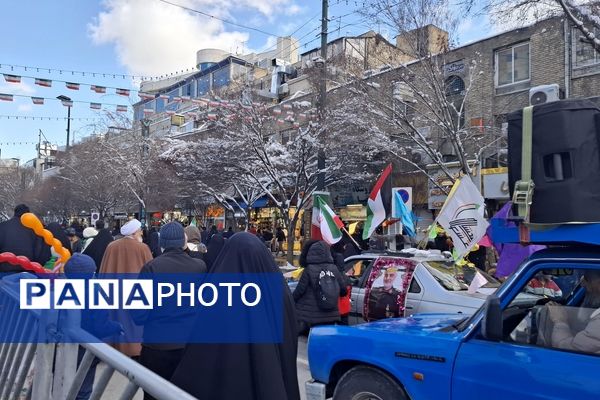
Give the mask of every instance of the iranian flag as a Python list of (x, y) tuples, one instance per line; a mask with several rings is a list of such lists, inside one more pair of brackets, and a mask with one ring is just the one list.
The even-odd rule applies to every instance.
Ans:
[(130, 95), (130, 90), (128, 89), (118, 88), (117, 87), (116, 92), (117, 95), (128, 96)]
[(117, 105), (116, 107), (116, 111), (119, 112), (126, 112), (128, 111), (128, 107), (125, 105)]
[(139, 92), (138, 95), (141, 99), (146, 100), (152, 100), (156, 97), (155, 96), (154, 94)]
[(51, 87), (52, 85), (52, 81), (47, 79), (35, 78), (35, 84), (44, 87)]
[(337, 243), (342, 237), (341, 228), (345, 227), (341, 220), (321, 197), (315, 194), (315, 203), (313, 207), (312, 224), (314, 227), (313, 232), (313, 239), (322, 239), (330, 245)]
[(384, 170), (374, 186), (368, 199), (367, 210), (367, 217), (363, 232), (363, 240), (370, 238), (377, 228), (378, 226), (382, 224), (391, 212), (391, 202), (392, 198), (391, 181), (392, 164), (390, 163)]
[(67, 82), (66, 83), (66, 88), (72, 90), (79, 90), (80, 86), (80, 84), (79, 83)]
[(106, 87), (103, 86), (93, 85), (91, 86), (91, 90), (97, 93), (106, 93)]
[(31, 97), (33, 104), (38, 105), (43, 105), (44, 103), (44, 98), (40, 97)]
[(13, 101), (13, 95), (11, 94), (6, 94), (0, 93), (0, 100), (5, 101)]
[(90, 108), (93, 109), (101, 109), (101, 103), (90, 103)]
[(14, 75), (4, 74), (4, 79), (5, 77), (6, 82), (13, 83), (20, 83), (21, 81), (21, 76)]

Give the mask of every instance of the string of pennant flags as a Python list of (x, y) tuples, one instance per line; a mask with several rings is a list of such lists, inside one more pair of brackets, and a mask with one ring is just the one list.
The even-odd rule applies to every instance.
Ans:
[(21, 70), (26, 71), (46, 72), (49, 74), (54, 73), (63, 74), (70, 74), (73, 76), (87, 76), (120, 79), (130, 79), (147, 81), (151, 81), (163, 79), (191, 72), (198, 71), (196, 67), (193, 67), (170, 73), (165, 73), (164, 75), (156, 76), (132, 75), (128, 74), (105, 72), (82, 71), (63, 69), (58, 69), (43, 67), (18, 65), (12, 64), (0, 63), (0, 69), (10, 69), (10, 71)]
[(18, 120), (38, 120), (42, 121), (44, 120), (53, 121), (57, 121), (71, 119), (69, 120), (88, 121), (93, 121), (101, 119), (100, 117), (69, 117), (71, 118), (63, 117), (37, 116), (17, 115), (0, 115), (0, 119), (5, 119), (9, 120), (13, 119)]
[(62, 100), (55, 98), (39, 97), (23, 95), (16, 94), (12, 94), (0, 93), (0, 101), (11, 102), (13, 101), (15, 97), (30, 98), (34, 105), (44, 105), (46, 100), (57, 101), (61, 101), (62, 105), (68, 107), (73, 107), (74, 103), (85, 103), (90, 105), (90, 109), (98, 110), (102, 109), (102, 106), (116, 106), (116, 112), (126, 112), (130, 109), (127, 105), (123, 105), (107, 103), (100, 103), (83, 101), (71, 100)]
[(27, 145), (35, 145), (39, 143), (35, 142), (29, 142), (25, 141), (27, 142), (0, 142), (0, 146), (6, 146)]
[(106, 93), (107, 89), (114, 89), (115, 94), (128, 97), (131, 92), (137, 92), (137, 90), (133, 89), (122, 88), (89, 84), (85, 83), (71, 82), (63, 80), (39, 78), (31, 76), (3, 74), (5, 81), (9, 83), (17, 84), (21, 83), (23, 78), (33, 79), (35, 84), (42, 87), (52, 87), (53, 82), (57, 82), (64, 83), (66, 88), (72, 90), (80, 90), (80, 86), (89, 86), (91, 90), (98, 94), (102, 94)]

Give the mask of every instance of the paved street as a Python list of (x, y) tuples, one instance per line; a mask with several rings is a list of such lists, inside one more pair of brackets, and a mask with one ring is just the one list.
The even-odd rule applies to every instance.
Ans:
[[(304, 384), (310, 377), (308, 366), (307, 353), (307, 337), (300, 337), (299, 340), (297, 364), (298, 368), (298, 379), (300, 387), (301, 399), (305, 400)], [(106, 391), (102, 397), (102, 400), (113, 400), (119, 397), (128, 382), (121, 374), (115, 373), (112, 378)], [(143, 393), (140, 389), (133, 399), (136, 400), (143, 400)], [(97, 377), (101, 373), (103, 366), (99, 366), (97, 373)]]

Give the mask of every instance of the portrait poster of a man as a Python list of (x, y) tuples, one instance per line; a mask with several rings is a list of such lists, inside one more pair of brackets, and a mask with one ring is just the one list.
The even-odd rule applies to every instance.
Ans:
[(408, 260), (388, 259), (379, 259), (374, 266), (367, 283), (365, 298), (365, 312), (366, 320), (371, 321), (388, 318), (392, 318), (404, 316), (406, 294), (414, 269), (414, 263)]

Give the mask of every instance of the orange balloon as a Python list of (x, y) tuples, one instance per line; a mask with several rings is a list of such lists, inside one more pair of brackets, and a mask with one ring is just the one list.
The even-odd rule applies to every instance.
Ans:
[(52, 233), (46, 229), (43, 229), (42, 232), (41, 236), (43, 237), (46, 244), (51, 245), (53, 244), (53, 240), (54, 238)]
[(43, 226), (40, 220), (32, 213), (26, 213), (21, 216), (21, 223), (25, 226), (33, 230), (37, 233), (43, 229)]
[(58, 239), (54, 238), (52, 241), (52, 247), (53, 247), (55, 251), (61, 248), (62, 247), (62, 243)]

